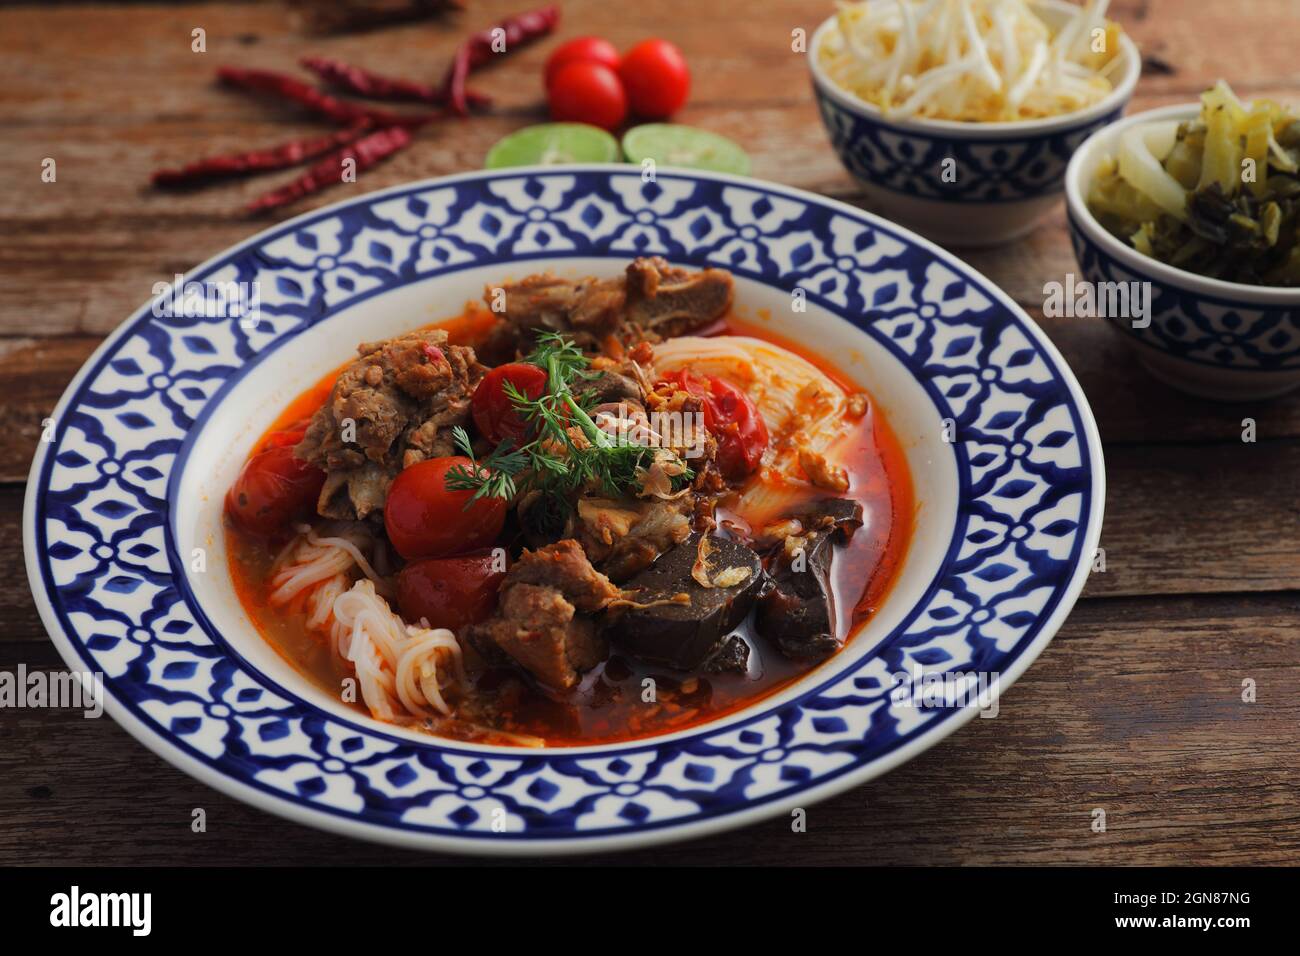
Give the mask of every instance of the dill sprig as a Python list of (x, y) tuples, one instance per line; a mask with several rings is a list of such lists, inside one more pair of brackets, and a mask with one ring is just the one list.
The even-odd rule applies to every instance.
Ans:
[[(494, 497), (510, 500), (524, 491), (537, 490), (550, 498), (550, 511), (567, 514), (573, 496), (587, 485), (598, 485), (607, 496), (618, 497), (636, 489), (640, 470), (654, 463), (654, 448), (614, 438), (598, 426), (590, 416), (592, 400), (574, 393), (573, 385), (600, 377), (578, 346), (558, 333), (543, 333), (526, 361), (544, 370), (547, 376), (547, 386), (542, 395), (532, 398), (507, 381), (502, 387), (515, 409), (530, 426), (531, 439), (520, 446), (506, 439), (481, 461), (475, 458), (467, 431), (458, 426), (453, 431), (457, 448), (472, 461), (470, 466), (458, 466), (448, 471), (446, 481), (448, 489), (474, 491), (471, 500)], [(673, 480), (676, 488), (691, 480), (694, 475), (689, 468)]]
[(508, 440), (499, 444), (483, 463), (477, 462), (467, 430), (458, 425), (453, 427), (453, 439), (458, 450), (471, 461), (471, 466), (457, 465), (448, 470), (444, 478), (446, 487), (451, 490), (473, 490), (475, 493), (471, 500), (488, 497), (497, 497), (509, 500), (517, 493), (515, 478), (528, 464), (527, 458), (516, 451)]

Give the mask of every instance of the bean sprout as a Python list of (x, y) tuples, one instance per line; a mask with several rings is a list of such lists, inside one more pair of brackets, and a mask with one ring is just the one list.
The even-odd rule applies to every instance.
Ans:
[(915, 117), (978, 122), (1016, 121), (1058, 115), (1086, 108), (1103, 99), (1112, 89), (1109, 75), (1117, 61), (1119, 28), (1104, 18), (1110, 0), (1089, 0), (1054, 32), (1026, 0), (862, 0), (856, 3), (840, 3), (836, 23), (816, 53), (829, 76), (842, 88), (897, 118)]

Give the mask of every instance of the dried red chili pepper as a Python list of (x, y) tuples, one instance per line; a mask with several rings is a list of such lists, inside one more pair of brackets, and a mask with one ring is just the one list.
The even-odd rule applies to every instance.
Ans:
[(294, 77), (272, 71), (223, 66), (218, 69), (218, 77), (224, 83), (255, 92), (271, 95), (297, 103), (336, 123), (351, 126), (365, 121), (376, 127), (405, 126), (417, 126), (436, 118), (437, 114), (430, 113), (407, 116), (343, 101), (320, 91)]
[(251, 212), (259, 212), (285, 205), (342, 181), (341, 174), (342, 163), (350, 158), (355, 160), (357, 172), (370, 168), (410, 144), (411, 134), (405, 126), (394, 126), (378, 130), (336, 151), (312, 166), (304, 175), (285, 186), (267, 193), (250, 203), (247, 209)]
[(492, 27), (470, 35), (458, 48), (443, 80), (442, 89), (446, 102), (452, 111), (462, 116), (468, 115), (468, 95), (466, 84), (469, 73), (487, 63), (495, 53), (493, 46), (497, 39), (496, 31), (500, 30), (506, 53), (549, 34), (555, 29), (560, 17), (559, 6), (551, 5), (510, 17)]
[(271, 148), (203, 158), (178, 169), (164, 169), (156, 171), (150, 179), (155, 186), (168, 187), (199, 184), (246, 173), (268, 171), (291, 167), (340, 147), (360, 137), (372, 128), (369, 122), (362, 122), (347, 129), (311, 139), (295, 139)]
[[(399, 78), (385, 76), (339, 60), (316, 56), (303, 58), (300, 62), (302, 66), (340, 89), (358, 96), (379, 100), (403, 102), (419, 102), (441, 105), (446, 101), (445, 91), (439, 88)], [(491, 102), (490, 97), (466, 89), (466, 98), (469, 105), (477, 108), (489, 106)]]

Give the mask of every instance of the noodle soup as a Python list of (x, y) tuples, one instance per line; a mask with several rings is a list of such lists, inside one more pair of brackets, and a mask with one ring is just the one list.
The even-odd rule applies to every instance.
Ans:
[(263, 436), (228, 496), (225, 524), (238, 597), (268, 642), (309, 679), (373, 717), (457, 739), (518, 746), (574, 746), (665, 734), (718, 718), (778, 691), (838, 653), (879, 607), (902, 562), (912, 530), (912, 485), (898, 441), (871, 398), (826, 360), (733, 315), (731, 277), (721, 270), (690, 272), (642, 258), (617, 279), (569, 281), (538, 274), (506, 287), (505, 314), (475, 307), (454, 320), (361, 348), (359, 357), (296, 399)]

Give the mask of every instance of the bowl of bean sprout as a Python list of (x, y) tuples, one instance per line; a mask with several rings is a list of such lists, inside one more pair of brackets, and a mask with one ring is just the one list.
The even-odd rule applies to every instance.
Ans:
[(1089, 135), (1122, 116), (1141, 72), (1137, 45), (1106, 15), (1109, 0), (1090, 0), (1082, 5), (1052, 0), (874, 0), (843, 5), (814, 32), (808, 53), (813, 87), (824, 124), (843, 164), (862, 186), (871, 208), (944, 244), (972, 246), (1000, 244), (1026, 235), (1060, 202), (1068, 158)]

